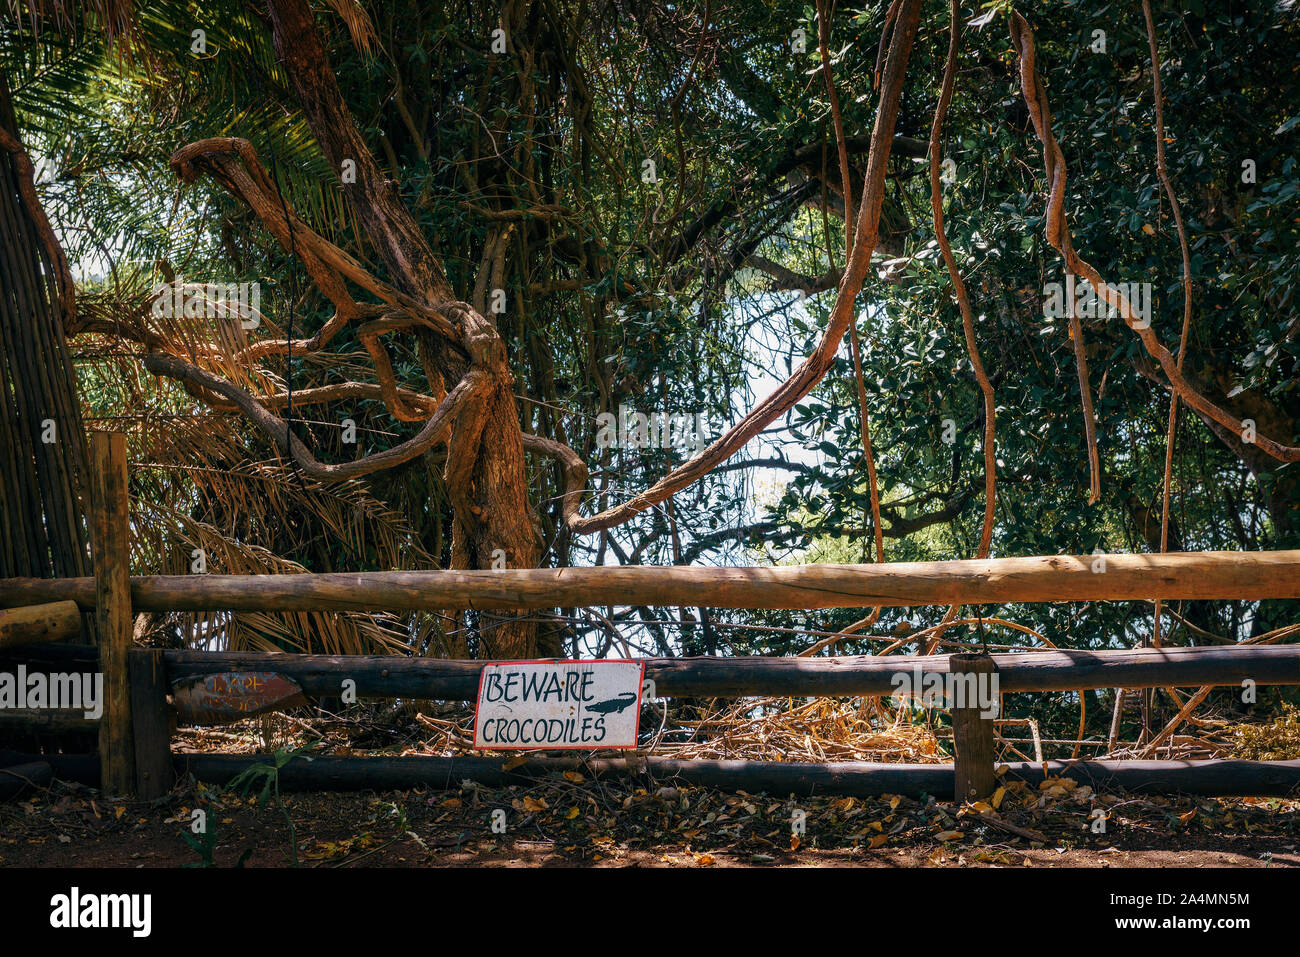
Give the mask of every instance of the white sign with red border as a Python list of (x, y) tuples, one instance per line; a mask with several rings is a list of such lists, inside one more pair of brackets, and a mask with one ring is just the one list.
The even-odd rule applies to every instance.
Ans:
[(585, 749), (634, 749), (637, 743), (644, 671), (644, 661), (604, 659), (489, 663), (482, 668), (476, 708), (474, 748), (490, 750)]

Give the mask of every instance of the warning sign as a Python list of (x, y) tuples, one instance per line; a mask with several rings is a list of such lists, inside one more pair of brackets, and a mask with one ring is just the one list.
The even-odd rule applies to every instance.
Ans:
[(629, 660), (596, 660), (588, 661), (509, 662), (487, 664), (482, 671), (476, 710), (474, 747), (480, 749), (520, 749), (635, 748), (638, 734), (644, 662)]

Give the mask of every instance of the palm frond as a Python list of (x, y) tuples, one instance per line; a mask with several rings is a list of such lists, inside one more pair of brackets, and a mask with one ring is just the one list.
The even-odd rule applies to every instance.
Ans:
[(362, 55), (370, 55), (378, 42), (373, 24), (363, 7), (355, 0), (326, 0), (327, 4), (344, 22), (353, 45)]

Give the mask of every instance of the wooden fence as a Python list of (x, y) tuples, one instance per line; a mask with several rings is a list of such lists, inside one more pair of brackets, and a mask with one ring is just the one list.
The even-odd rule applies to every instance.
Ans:
[[(0, 793), (54, 776), (100, 784), (107, 792), (153, 799), (167, 792), (178, 772), (221, 784), (267, 756), (181, 755), (170, 752), (171, 695), (183, 695), (207, 675), (259, 673), (307, 694), (337, 695), (346, 677), (362, 697), (473, 700), (484, 662), (392, 657), (194, 652), (132, 648), (131, 617), (138, 610), (247, 610), (508, 609), (603, 604), (654, 604), (781, 608), (1080, 600), (1300, 598), (1300, 551), (1051, 557), (879, 565), (818, 565), (772, 568), (601, 568), (475, 572), (434, 571), (319, 575), (127, 577), (126, 446), (121, 435), (92, 436), (94, 578), (0, 580), (0, 672), (13, 663), (97, 668), (104, 674), (105, 702), (101, 720), (52, 711), (0, 712), (0, 724), (56, 731), (99, 730), (99, 755), (34, 755), (0, 772)], [(976, 706), (953, 707), (955, 762), (944, 765), (683, 760), (636, 753), (615, 758), (536, 757), (508, 767), (499, 757), (323, 757), (289, 763), (279, 772), (285, 789), (456, 787), (465, 777), (491, 784), (522, 781), (580, 765), (593, 774), (638, 773), (712, 786), (777, 792), (890, 793), (975, 797), (991, 792), (997, 774), (1026, 779), (1057, 773), (1099, 787), (1206, 795), (1282, 795), (1300, 793), (1300, 761), (1086, 761), (994, 764), (993, 724)], [(907, 657), (761, 658), (649, 658), (644, 672), (659, 697), (891, 695), (898, 675), (996, 673), (1000, 692), (1189, 686), (1300, 684), (1300, 645), (1240, 646)], [(63, 643), (79, 633), (81, 611), (96, 613), (99, 648)]]

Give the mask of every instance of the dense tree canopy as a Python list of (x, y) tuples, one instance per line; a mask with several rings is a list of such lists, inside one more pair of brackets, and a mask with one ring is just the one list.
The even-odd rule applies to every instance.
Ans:
[[(1020, 11), (1003, 1), (951, 11), (942, 3), (760, 4), (713, 0), (677, 5), (625, 0), (478, 2), (99, 2), (69, 19), (56, 4), (21, 3), (0, 34), (0, 63), (23, 141), (37, 163), (37, 189), (77, 280), (70, 336), (88, 421), (130, 432), (139, 571), (186, 572), (201, 548), (209, 572), (544, 565), (906, 560), (1090, 552), (1297, 547), (1300, 527), (1295, 449), (1300, 433), (1296, 292), (1300, 287), (1300, 102), (1294, 65), (1300, 18), (1294, 3), (1152, 3), (1150, 33), (1142, 5), (1047, 2)], [(205, 624), (161, 618), (150, 627), (167, 641), (337, 649), (413, 647), (422, 654), (802, 651), (871, 611), (764, 614), (637, 608), (526, 617), (216, 616)], [(1150, 639), (1154, 606), (1117, 603), (966, 609), (944, 641), (1103, 647)], [(637, 499), (798, 372), (840, 314), (851, 334), (832, 337), (823, 376), (734, 453), (714, 457), (669, 497)], [(1067, 282), (1061, 243), (1112, 284), (1150, 293), (1148, 343), (1118, 315), (1050, 315), (1051, 284)], [(1291, 623), (1292, 602), (1163, 608), (1163, 640), (1181, 644), (1243, 639)], [(157, 316), (159, 289), (177, 283), (259, 282), (257, 325), (228, 317)], [(886, 613), (818, 653), (881, 650), (944, 618), (942, 610)], [(1166, 348), (1194, 398), (1224, 415), (1181, 403), (1170, 434), (1170, 377), (1150, 343)], [(846, 204), (859, 246), (879, 219), (873, 258), (846, 277)], [(294, 460), (236, 393), (288, 426), (306, 455)], [(636, 448), (637, 413), (675, 437)], [(1058, 173), (1066, 233), (1054, 232), (1051, 173)], [(952, 41), (951, 102), (933, 136)], [(995, 460), (996, 489), (986, 533), (986, 452)], [(970, 350), (952, 269), (963, 285), (975, 351)], [(1049, 149), (1036, 125), (1036, 94), (1046, 98)], [(383, 453), (413, 440), (420, 451), (389, 465)], [(1168, 522), (1162, 524), (1168, 436), (1172, 435)], [(935, 195), (954, 268), (935, 234)]]

